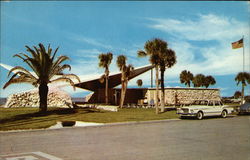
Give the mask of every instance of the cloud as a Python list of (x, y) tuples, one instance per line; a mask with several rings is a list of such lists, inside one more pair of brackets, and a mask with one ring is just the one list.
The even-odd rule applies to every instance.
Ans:
[(183, 39), (190, 40), (196, 40), (200, 41), (209, 40), (219, 40), (219, 41), (228, 39), (232, 40), (236, 38), (238, 38), (244, 34), (247, 35), (247, 33), (249, 33), (248, 29), (249, 27), (247, 23), (244, 23), (237, 20), (233, 18), (223, 17), (225, 16), (218, 16), (213, 14), (210, 14), (206, 15), (198, 15), (195, 20), (186, 19), (184, 20), (170, 19), (150, 18), (146, 18), (149, 20), (153, 22), (153, 24), (149, 24), (148, 27), (168, 33), (175, 37), (179, 38), (182, 37)]
[[(203, 58), (202, 60), (198, 61), (195, 57), (197, 53), (194, 52), (192, 48), (189, 47), (189, 45), (181, 45), (184, 43), (178, 43), (180, 44), (175, 44), (172, 48), (176, 51), (177, 57), (177, 64), (175, 65), (170, 69), (166, 69), (166, 71), (165, 75), (171, 79), (175, 79), (178, 78), (180, 73), (184, 70), (188, 70), (192, 72), (194, 74), (202, 73), (208, 75), (224, 75), (235, 74), (238, 72), (242, 71), (242, 51), (240, 50), (232, 50), (230, 47), (230, 43), (227, 47), (226, 44), (222, 44), (218, 46), (214, 47), (205, 47), (201, 49), (200, 48), (201, 55)], [(249, 60), (249, 55), (245, 56), (246, 61), (246, 65)]]
[[(198, 15), (194, 20), (186, 19), (182, 20), (178, 19), (170, 19), (146, 18), (152, 22), (147, 26), (153, 29), (161, 31), (171, 35), (170, 37), (172, 37), (169, 42), (169, 46), (176, 51), (177, 59), (177, 64), (170, 69), (166, 69), (166, 75), (172, 78), (179, 77), (180, 72), (185, 69), (189, 70), (195, 74), (199, 73), (215, 75), (221, 75), (234, 74), (242, 70), (242, 49), (237, 49), (233, 50), (231, 47), (231, 43), (240, 39), (242, 35), (249, 36), (249, 27), (247, 23), (239, 21), (235, 19), (216, 15), (212, 14), (206, 15)], [(246, 63), (245, 61), (246, 67), (249, 65), (249, 54), (245, 55)], [(245, 53), (249, 53), (249, 47), (250, 46), (246, 45)], [(245, 37), (245, 44), (249, 43), (249, 37)]]
[(75, 34), (71, 34), (70, 39), (73, 40), (80, 42), (89, 44), (95, 46), (111, 50), (114, 48), (112, 46), (104, 43), (105, 42), (100, 42), (100, 41), (93, 38), (86, 37), (84, 36), (80, 36)]
[(93, 58), (97, 59), (99, 54), (103, 53), (103, 52), (97, 49), (79, 49), (76, 51), (76, 55), (81, 58)]

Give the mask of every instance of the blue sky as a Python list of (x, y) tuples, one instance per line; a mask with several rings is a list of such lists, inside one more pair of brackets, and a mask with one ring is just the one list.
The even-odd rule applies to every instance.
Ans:
[[(189, 2), (174, 1), (170, 2), (164, 1), (154, 2), (150, 1), (128, 2), (98, 1), (92, 2), (76, 1), (72, 2), (68, 1), (60, 1), (20, 2), (16, 1), (12, 2), (5, 2), (1, 1), (1, 63), (7, 64), (13, 66), (20, 65), (24, 65), (20, 59), (11, 57), (16, 53), (25, 52), (25, 45), (32, 46), (37, 45), (41, 42), (45, 45), (51, 44), (52, 48), (60, 47), (58, 55), (67, 55), (72, 59), (68, 62), (72, 67), (71, 72), (80, 75), (85, 75), (85, 78), (89, 78), (93, 75), (100, 75), (105, 71), (101, 68), (98, 68), (98, 54), (102, 53), (111, 52), (115, 55), (111, 67), (111, 72), (117, 72), (118, 70), (115, 63), (117, 55), (123, 54), (128, 57), (128, 62), (137, 67), (149, 64), (148, 58), (137, 58), (137, 51), (143, 48), (146, 41), (156, 37), (160, 38), (168, 42), (169, 47), (176, 51), (177, 59), (177, 64), (173, 67), (167, 70), (165, 74), (165, 86), (170, 87), (185, 87), (179, 81), (179, 75), (182, 70), (188, 69), (194, 74), (200, 73), (214, 76), (217, 82), (212, 88), (220, 88), (222, 96), (232, 96), (236, 90), (240, 90), (241, 86), (236, 86), (234, 79), (235, 75), (242, 70), (242, 49), (231, 49), (231, 43), (240, 39), (244, 34), (245, 42), (245, 67), (248, 72), (250, 68), (249, 64), (250, 59), (249, 54), (250, 23), (249, 18), (250, 6), (249, 2), (238, 2), (234, 1), (228, 2), (197, 2), (193, 1)], [(13, 85), (4, 90), (2, 88), (7, 79), (7, 73), (9, 72), (1, 67), (0, 70), (0, 96), (5, 97), (13, 93), (33, 88), (31, 85), (23, 84)], [(149, 73), (146, 73), (128, 83), (132, 87), (136, 86), (136, 80), (140, 78), (144, 81), (144, 87), (150, 85)], [(85, 96), (87, 92), (79, 89), (74, 92), (72, 89), (65, 89), (73, 96)], [(246, 93), (250, 94), (249, 86)]]

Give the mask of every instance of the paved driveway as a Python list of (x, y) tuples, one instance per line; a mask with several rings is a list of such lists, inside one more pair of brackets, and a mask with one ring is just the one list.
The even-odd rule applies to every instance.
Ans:
[(219, 118), (215, 118), (200, 120), (184, 120), (164, 122), (154, 123), (147, 123), (127, 125), (102, 126), (82, 128), (69, 128), (53, 130), (30, 131), (11, 133), (0, 133), (0, 159), (17, 160), (49, 160), (47, 159), (60, 160), (62, 159), (67, 160), (169, 160), (211, 160), (250, 160), (250, 116), (241, 116), (239, 117), (230, 117), (225, 119)]

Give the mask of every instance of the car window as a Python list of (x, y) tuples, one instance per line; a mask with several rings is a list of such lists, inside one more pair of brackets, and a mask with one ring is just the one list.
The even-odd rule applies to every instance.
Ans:
[(201, 103), (199, 101), (195, 101), (194, 100), (193, 105), (199, 105)]
[(208, 105), (208, 101), (204, 100), (197, 100), (193, 102), (192, 105)]
[(216, 101), (215, 104), (215, 106), (222, 106), (222, 102), (218, 101)]
[(209, 101), (208, 106), (213, 106), (214, 105), (213, 101)]

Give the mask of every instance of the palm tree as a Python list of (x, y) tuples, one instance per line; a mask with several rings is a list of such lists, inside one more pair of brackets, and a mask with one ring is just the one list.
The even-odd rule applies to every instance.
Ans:
[(140, 79), (138, 79), (137, 82), (136, 82), (139, 87), (141, 87), (143, 85), (143, 81)]
[[(161, 77), (160, 81), (161, 87), (161, 112), (164, 112), (165, 102), (165, 95), (164, 78), (164, 73), (166, 69), (167, 68), (171, 68), (175, 63), (176, 65), (176, 58), (175, 51), (174, 51), (171, 49), (167, 49), (166, 52), (160, 52), (160, 69)], [(167, 46), (167, 43), (166, 44)]]
[(210, 75), (205, 77), (204, 85), (207, 89), (209, 86), (209, 85), (213, 85), (217, 83), (216, 82), (213, 76)]
[[(47, 110), (48, 83), (51, 83), (59, 81), (64, 81), (69, 82), (74, 88), (74, 83), (71, 78), (77, 79), (80, 83), (80, 79), (76, 75), (72, 74), (64, 74), (63, 71), (64, 70), (68, 68), (69, 70), (71, 69), (70, 65), (66, 64), (61, 65), (65, 61), (69, 59), (67, 56), (59, 56), (55, 61), (55, 56), (58, 50), (58, 47), (54, 52), (52, 55), (52, 50), (49, 45), (47, 51), (44, 46), (44, 45), (40, 43), (38, 48), (34, 46), (34, 49), (29, 48), (31, 47), (25, 46), (27, 50), (31, 55), (31, 56), (26, 55), (28, 54), (20, 53), (13, 56), (21, 58), (34, 72), (36, 74), (34, 75), (24, 68), (20, 66), (15, 67), (10, 70), (8, 76), (9, 76), (11, 72), (16, 72), (4, 86), (4, 90), (7, 87), (11, 84), (18, 83), (29, 83), (36, 87), (39, 86), (39, 92), (40, 104), (39, 108), (40, 112), (46, 112)], [(53, 80), (51, 79), (54, 78)]]
[(159, 70), (161, 55), (161, 53), (165, 53), (167, 50), (167, 43), (164, 41), (158, 38), (157, 38), (150, 40), (145, 43), (144, 47), (145, 51), (141, 50), (138, 51), (137, 54), (140, 58), (141, 57), (149, 56), (149, 60), (151, 64), (155, 66), (156, 74), (156, 114), (160, 113), (159, 112), (158, 103), (159, 92), (158, 94), (159, 86)]
[(237, 98), (241, 97), (241, 92), (239, 91), (235, 91), (234, 96), (235, 99), (239, 99)]
[(132, 70), (134, 69), (132, 65), (126, 65), (126, 63), (127, 57), (123, 55), (119, 55), (117, 58), (117, 62), (116, 60), (117, 65), (122, 73), (121, 78), (121, 84), (122, 86), (121, 91), (120, 106), (118, 107), (122, 108), (124, 103), (126, 92), (128, 81), (128, 79)]
[(105, 83), (106, 81), (105, 88), (105, 103), (108, 104), (108, 84), (109, 70), (109, 66), (111, 63), (113, 58), (113, 54), (109, 52), (105, 54), (105, 53), (100, 54), (98, 58), (99, 58), (99, 67), (105, 68), (105, 75), (102, 77), (105, 77)]
[(189, 87), (190, 87), (192, 81), (194, 77), (193, 78), (193, 74), (189, 71), (185, 70), (183, 70), (180, 75), (180, 82), (183, 83)]
[(194, 87), (200, 87), (204, 86), (205, 78), (206, 77), (202, 74), (198, 74), (193, 78), (192, 82), (194, 85)]
[(235, 80), (236, 82), (237, 80), (237, 84), (238, 86), (240, 82), (242, 85), (242, 89), (241, 94), (242, 92), (241, 97), (241, 104), (243, 104), (244, 98), (244, 87), (248, 84), (246, 83), (250, 84), (250, 74), (246, 72), (240, 72), (236, 75)]

